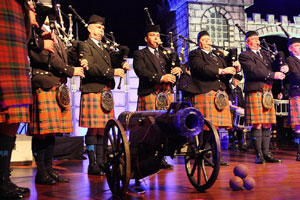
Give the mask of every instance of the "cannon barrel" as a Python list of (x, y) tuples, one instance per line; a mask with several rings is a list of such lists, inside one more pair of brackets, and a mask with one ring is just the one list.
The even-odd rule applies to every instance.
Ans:
[(191, 107), (187, 107), (178, 109), (176, 109), (178, 103), (172, 103), (168, 111), (145, 111), (127, 112), (123, 112), (120, 114), (118, 119), (127, 131), (135, 127), (140, 126), (145, 126), (144, 121), (150, 119), (154, 124), (158, 126), (158, 128), (169, 135), (175, 133), (181, 136), (185, 136), (192, 137), (199, 134), (203, 128), (204, 120), (202, 115), (200, 111), (195, 108)]

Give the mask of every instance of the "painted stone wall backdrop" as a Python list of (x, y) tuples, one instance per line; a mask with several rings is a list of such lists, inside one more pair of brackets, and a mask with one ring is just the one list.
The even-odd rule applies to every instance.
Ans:
[[(289, 21), (287, 16), (281, 16), (280, 20), (276, 20), (273, 14), (267, 15), (266, 19), (262, 19), (260, 13), (254, 13), (251, 19), (246, 16), (245, 9), (254, 4), (254, 0), (168, 0), (170, 12), (175, 12), (174, 16), (176, 23), (176, 28), (173, 23), (169, 29), (175, 33), (180, 34), (196, 42), (198, 32), (202, 30), (207, 30), (210, 34), (215, 45), (222, 46), (228, 48), (238, 48), (239, 52), (245, 49), (244, 36), (234, 24), (238, 24), (241, 28), (247, 32), (249, 30), (257, 30), (260, 36), (268, 36), (272, 35), (286, 37), (278, 25), (283, 23), (283, 26), (291, 36), (300, 36), (300, 17), (296, 15), (293, 19), (294, 23)], [(196, 45), (191, 45), (187, 48), (185, 48), (185, 55), (187, 60), (188, 52), (196, 48)], [(180, 51), (182, 44), (182, 40), (178, 40), (177, 45), (177, 52)]]

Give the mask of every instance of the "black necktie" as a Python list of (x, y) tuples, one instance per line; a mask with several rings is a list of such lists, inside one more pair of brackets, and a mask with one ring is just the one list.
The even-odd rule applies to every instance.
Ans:
[(263, 58), (262, 53), (261, 55), (260, 51), (257, 51), (257, 55), (261, 56), (259, 57), (262, 58)]
[(218, 60), (216, 56), (214, 55), (212, 51), (207, 54), (217, 62)]
[(99, 48), (102, 50), (103, 50), (103, 45), (101, 41), (98, 43)]
[(158, 59), (159, 57), (159, 53), (157, 49), (154, 50), (154, 54)]

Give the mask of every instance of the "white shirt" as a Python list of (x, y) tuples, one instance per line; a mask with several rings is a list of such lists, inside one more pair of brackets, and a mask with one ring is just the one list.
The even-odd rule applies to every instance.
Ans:
[(99, 41), (95, 39), (90, 37), (91, 40), (100, 48), (101, 48), (99, 44)]
[(155, 55), (154, 51), (157, 50), (158, 51), (157, 47), (156, 49), (148, 46), (147, 48), (148, 48), (151, 53)]

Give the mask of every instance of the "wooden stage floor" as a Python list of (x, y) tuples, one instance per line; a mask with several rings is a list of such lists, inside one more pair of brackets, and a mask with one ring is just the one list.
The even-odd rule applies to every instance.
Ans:
[[(276, 157), (284, 161), (280, 164), (271, 164), (271, 163), (260, 165), (254, 163), (254, 154), (253, 149), (246, 153), (242, 152), (223, 151), (224, 159), (229, 162), (230, 166), (222, 167), (217, 180), (213, 186), (204, 193), (198, 193), (189, 182), (185, 172), (184, 160), (182, 156), (170, 161), (175, 165), (175, 170), (161, 170), (156, 174), (144, 179), (143, 184), (146, 190), (144, 194), (140, 194), (129, 192), (125, 199), (155, 199), (159, 200), (166, 199), (178, 200), (187, 199), (217, 199), (215, 200), (224, 199), (260, 199), (264, 200), (273, 199), (300, 199), (300, 162), (295, 161), (296, 151), (286, 148), (272, 151)], [(60, 200), (64, 199), (73, 200), (106, 199), (113, 199), (107, 184), (105, 176), (88, 176), (87, 173), (88, 160), (72, 161), (55, 161), (55, 168), (59, 173), (70, 179), (70, 183), (62, 183), (51, 186), (34, 185), (34, 177), (36, 169), (35, 166), (13, 167), (12, 178), (13, 182), (20, 186), (29, 187), (32, 193), (26, 198), (32, 200)], [(256, 183), (256, 187), (252, 190), (232, 191), (229, 186), (229, 180), (233, 175), (233, 167), (241, 163), (247, 165), (250, 171), (249, 175), (255, 179)], [(134, 180), (129, 183), (134, 184)]]

